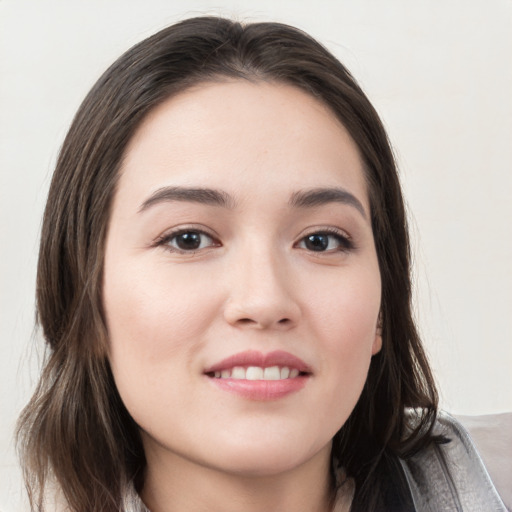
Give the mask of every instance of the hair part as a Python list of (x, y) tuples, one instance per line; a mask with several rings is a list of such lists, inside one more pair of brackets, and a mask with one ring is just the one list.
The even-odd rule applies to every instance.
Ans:
[[(146, 462), (138, 428), (119, 398), (107, 359), (108, 335), (102, 307), (102, 275), (106, 236), (112, 203), (126, 147), (148, 112), (170, 97), (200, 83), (231, 79), (283, 83), (302, 89), (329, 107), (356, 142), (365, 168), (371, 209), (371, 220), (382, 281), (381, 315), (383, 348), (372, 360), (366, 385), (352, 414), (333, 440), (333, 461), (340, 461), (356, 484), (352, 511), (375, 510), (383, 501), (385, 493), (385, 470), (396, 457), (408, 457), (430, 442), (437, 409), (437, 396), (433, 378), (412, 317), (409, 242), (403, 199), (391, 147), (376, 111), (349, 72), (324, 47), (300, 30), (279, 23), (242, 24), (221, 18), (203, 17), (183, 21), (161, 31), (131, 48), (104, 73), (80, 106), (64, 142), (52, 180), (43, 222), (37, 276), (37, 317), (49, 350), (37, 389), (19, 419), (18, 442), (32, 510), (44, 511), (44, 492), (52, 478), (58, 483), (72, 512), (112, 512), (121, 510), (123, 490), (131, 481), (140, 488)], [(412, 422), (407, 416), (407, 407), (418, 411)]]

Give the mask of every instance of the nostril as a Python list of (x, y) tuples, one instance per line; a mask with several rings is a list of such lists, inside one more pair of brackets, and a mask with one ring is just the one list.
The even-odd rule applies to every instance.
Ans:
[[(243, 318), (239, 318), (236, 322), (240, 325), (248, 325), (257, 324), (266, 325), (266, 322), (258, 322), (257, 320), (245, 317)], [(283, 318), (279, 320), (278, 320), (276, 324), (275, 325), (287, 326), (291, 324), (291, 320), (288, 318)]]

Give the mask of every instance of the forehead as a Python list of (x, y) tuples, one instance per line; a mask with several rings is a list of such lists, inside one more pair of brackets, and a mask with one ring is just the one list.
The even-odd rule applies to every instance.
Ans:
[(200, 84), (166, 100), (147, 116), (129, 143), (122, 166), (119, 187), (121, 192), (127, 188), (142, 195), (167, 185), (208, 186), (224, 189), (235, 196), (285, 192), (294, 189), (317, 187), (342, 186), (356, 194), (367, 208), (367, 192), (362, 163), (357, 146), (341, 123), (327, 106), (302, 90), (286, 84), (237, 80), (227, 81)]

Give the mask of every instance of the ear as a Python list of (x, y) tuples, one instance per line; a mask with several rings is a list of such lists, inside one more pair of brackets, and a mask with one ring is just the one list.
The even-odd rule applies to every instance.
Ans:
[(382, 346), (382, 317), (380, 312), (379, 314), (378, 321), (377, 323), (375, 337), (372, 347), (372, 355), (375, 355), (381, 350)]

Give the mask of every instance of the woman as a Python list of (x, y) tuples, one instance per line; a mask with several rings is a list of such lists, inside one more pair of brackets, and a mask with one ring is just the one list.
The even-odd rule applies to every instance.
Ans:
[[(504, 509), (464, 433), (447, 416), (438, 418), (436, 388), (411, 315), (408, 238), (402, 197), (391, 149), (376, 112), (346, 69), (318, 43), (296, 29), (270, 22), (244, 26), (227, 20), (207, 17), (187, 20), (162, 31), (130, 49), (99, 80), (81, 106), (65, 140), (53, 178), (44, 219), (37, 285), (38, 317), (50, 350), (39, 385), (20, 421), (20, 443), (33, 510), (43, 510), (44, 494), (52, 482), (60, 489), (70, 511), (299, 510), (475, 510)], [(451, 472), (453, 462), (469, 471)], [(463, 494), (468, 484), (479, 496)]]

